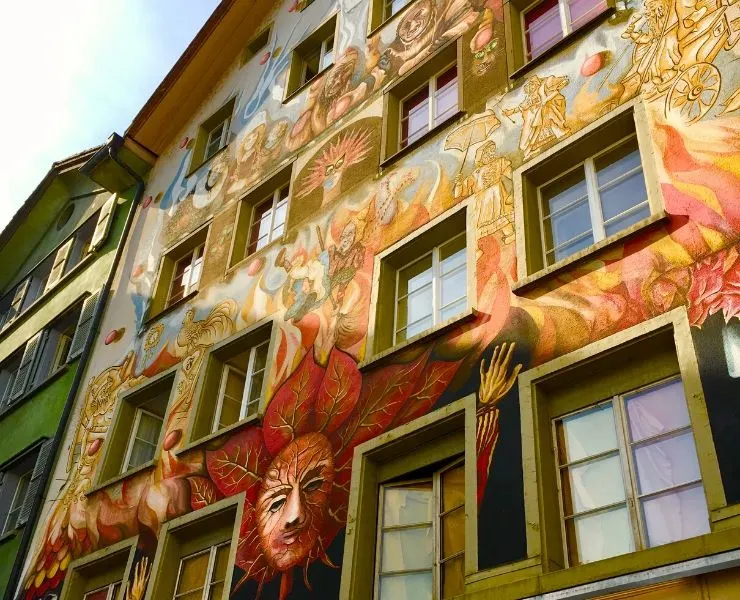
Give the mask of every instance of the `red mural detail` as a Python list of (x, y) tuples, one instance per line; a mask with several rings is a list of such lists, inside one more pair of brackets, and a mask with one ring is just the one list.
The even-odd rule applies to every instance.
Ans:
[(192, 476), (187, 479), (190, 483), (191, 489), (190, 503), (193, 510), (197, 510), (205, 507), (217, 501), (223, 497), (210, 479), (200, 476)]
[(701, 325), (707, 317), (718, 312), (722, 311), (726, 322), (734, 316), (740, 316), (740, 255), (736, 246), (722, 251), (694, 265), (692, 269), (691, 285), (688, 293), (689, 305), (689, 318), (692, 325)]
[(253, 427), (239, 432), (227, 440), (223, 446), (216, 450), (206, 452), (206, 462), (209, 473), (219, 491), (228, 497), (245, 491), (248, 501), (255, 502), (262, 475), (270, 459), (264, 444), (262, 434), (262, 429), (258, 427)]

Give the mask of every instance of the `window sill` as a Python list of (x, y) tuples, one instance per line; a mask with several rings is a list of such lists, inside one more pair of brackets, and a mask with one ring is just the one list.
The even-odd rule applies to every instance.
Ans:
[(147, 327), (152, 323), (171, 313), (197, 296), (200, 290), (195, 290), (184, 296), (182, 298), (156, 313), (150, 316), (147, 316), (143, 323), (143, 327)]
[(188, 171), (185, 176), (185, 179), (187, 179), (204, 166), (215, 159), (218, 156), (224, 152), (231, 144), (227, 143), (212, 155), (206, 159), (203, 160)]
[(427, 142), (438, 134), (441, 130), (462, 119), (467, 116), (467, 112), (461, 109), (449, 117), (444, 121), (438, 124), (413, 142), (382, 160), (379, 166), (381, 171), (386, 169), (401, 158), (407, 155)]
[(156, 465), (156, 458), (134, 468), (119, 474), (104, 481), (96, 484), (89, 490), (85, 492), (85, 496), (89, 497), (100, 491), (123, 481), (137, 474), (152, 468)]
[(530, 291), (541, 284), (549, 278), (559, 275), (577, 263), (592, 259), (595, 254), (612, 247), (639, 233), (668, 221), (668, 214), (664, 211), (660, 211), (634, 224), (630, 227), (572, 255), (554, 264), (525, 277), (517, 282), (512, 287), (512, 292), (524, 293)]
[(261, 256), (274, 246), (286, 244), (286, 233), (284, 233), (279, 237), (274, 239), (258, 250), (246, 256), (227, 268), (225, 272), (225, 276), (228, 277), (248, 263)]
[(69, 281), (79, 272), (85, 268), (97, 257), (97, 250), (88, 254), (76, 265), (61, 277), (59, 280), (51, 289), (40, 296), (25, 310), (21, 313), (12, 321), (0, 330), (0, 340), (10, 331), (17, 327), (19, 323), (23, 322), (31, 314), (40, 308), (47, 300), (53, 296), (57, 289), (61, 289), (64, 283)]
[(510, 73), (509, 79), (515, 80), (524, 75), (556, 54), (572, 43), (592, 30), (613, 15), (616, 11), (615, 7), (611, 6), (607, 6), (603, 11), (577, 29), (571, 32), (541, 54), (531, 60)]
[(458, 315), (447, 320), (404, 341), (385, 350), (375, 353), (369, 358), (358, 363), (358, 370), (363, 371), (368, 370), (390, 356), (406, 349), (413, 345), (426, 342), (458, 326), (477, 318), (481, 314), (474, 308), (469, 308)]
[(324, 76), (330, 68), (331, 69), (334, 65), (333, 61), (331, 64), (326, 66), (310, 79), (303, 83), (297, 88), (286, 95), (282, 102), (283, 104), (287, 104), (296, 97), (303, 91), (309, 87), (320, 78)]
[(390, 23), (395, 20), (396, 20), (410, 8), (414, 4), (414, 0), (411, 0), (400, 9), (396, 12), (381, 21), (378, 25), (374, 27), (368, 32), (367, 37), (369, 39), (376, 35)]
[(175, 451), (175, 455), (179, 456), (199, 447), (209, 443), (214, 440), (220, 437), (233, 432), (247, 425), (259, 423), (262, 415), (259, 413), (247, 417), (228, 426), (197, 439), (190, 442), (181, 448)]
[(8, 415), (25, 403), (38, 393), (61, 377), (63, 374), (67, 372), (71, 363), (66, 363), (54, 372), (50, 374), (43, 380), (30, 389), (25, 392), (16, 400), (11, 404), (3, 408), (0, 412), (0, 420), (4, 419)]
[(0, 536), (0, 545), (16, 537), (17, 534), (23, 529), (24, 525), (19, 526), (21, 527), (17, 527), (1, 535)]

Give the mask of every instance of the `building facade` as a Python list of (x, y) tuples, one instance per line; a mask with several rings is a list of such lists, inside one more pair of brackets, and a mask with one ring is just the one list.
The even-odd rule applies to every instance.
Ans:
[(56, 163), (3, 232), (0, 241), (1, 284), (3, 292), (0, 302), (0, 470), (0, 518), (2, 529), (0, 540), (0, 591), (4, 592), (26, 529), (33, 528), (34, 505), (46, 486), (45, 468), (53, 456), (53, 440), (61, 423), (89, 333), (93, 311), (101, 289), (111, 270), (122, 227), (130, 202), (119, 199), (79, 173), (79, 168), (93, 154), (91, 150)]
[(324, 0), (250, 3), (224, 0), (129, 128), (125, 137), (156, 154), (55, 471), (17, 594), (30, 599), (300, 598), (387, 599), (655, 598), (721, 600), (739, 597), (740, 570), (740, 404), (740, 310), (737, 300), (740, 220), (740, 77), (737, 70), (740, 4), (731, 2), (570, 0)]

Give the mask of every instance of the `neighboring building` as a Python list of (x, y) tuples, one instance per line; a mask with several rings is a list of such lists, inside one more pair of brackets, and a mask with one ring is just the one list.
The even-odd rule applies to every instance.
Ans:
[(25, 529), (33, 528), (34, 502), (38, 500), (47, 482), (44, 476), (45, 463), (53, 458), (53, 439), (60, 425), (91, 326), (95, 304), (113, 266), (113, 260), (130, 203), (103, 189), (81, 174), (79, 169), (98, 149), (92, 149), (54, 164), (50, 171), (0, 235), (0, 289), (0, 455), (0, 591), (4, 593)]
[(740, 302), (740, 97), (737, 61), (740, 3), (567, 1), (417, 0), (223, 1), (126, 132), (126, 140), (156, 154), (59, 457), (18, 594), (27, 599), (328, 599), (553, 598), (726, 599), (740, 597)]

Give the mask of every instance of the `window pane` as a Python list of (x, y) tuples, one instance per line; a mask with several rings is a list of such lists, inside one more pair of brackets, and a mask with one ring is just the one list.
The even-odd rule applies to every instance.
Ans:
[(463, 267), (455, 271), (442, 276), (440, 284), (441, 290), (441, 307), (445, 308), (453, 302), (461, 298), (466, 298), (467, 275), (465, 267)]
[[(541, 195), (543, 206), (544, 226), (546, 237), (546, 250), (558, 248), (553, 255), (556, 261), (568, 256), (581, 248), (593, 243), (593, 236), (587, 234), (592, 230), (590, 211), (588, 203), (588, 196), (583, 168), (581, 167), (569, 173), (557, 180), (541, 188)], [(577, 244), (572, 243), (566, 246), (566, 242), (586, 233)]]
[(702, 484), (697, 485), (674, 492), (657, 496), (644, 501), (642, 505), (643, 509), (643, 516), (646, 524), (649, 547), (655, 546), (708, 533), (710, 529), (706, 503)]
[(686, 432), (640, 446), (634, 449), (634, 460), (637, 474), (639, 493), (646, 494), (665, 489), (700, 479), (700, 471), (692, 431)]
[(209, 590), (208, 597), (207, 595), (208, 600), (221, 600), (223, 597), (223, 583), (218, 583), (212, 585)]
[[(274, 235), (276, 229), (283, 226), (285, 222), (287, 210), (287, 203), (282, 203), (278, 205), (275, 211), (275, 215), (273, 225), (273, 233)], [(275, 236), (273, 235), (273, 240)]]
[(430, 285), (425, 288), (414, 292), (409, 296), (400, 300), (398, 304), (397, 327), (397, 336), (401, 336), (399, 340), (409, 338), (433, 326), (433, 306), (432, 308), (433, 297), (432, 286)]
[(440, 552), (442, 558), (448, 557), (464, 550), (465, 535), (464, 510), (464, 506), (460, 507), (442, 517), (441, 521), (442, 545)]
[(334, 40), (333, 36), (325, 41), (323, 45), (323, 52), (321, 61), (320, 68), (323, 69), (329, 66), (333, 63), (333, 58)]
[(546, 0), (526, 13), (524, 17), (525, 36), (527, 47), (527, 52), (530, 58), (540, 55), (563, 37), (562, 25), (559, 11), (558, 0)]
[(626, 404), (631, 440), (637, 441), (690, 425), (688, 412), (684, 394), (683, 385), (681, 379), (676, 379), (669, 382), (648, 388), (639, 392), (635, 395), (626, 398)]
[(562, 419), (558, 424), (558, 442), (561, 464), (575, 461), (616, 449), (617, 445), (616, 429), (612, 405), (607, 403)]
[(434, 543), (432, 527), (430, 525), (406, 529), (386, 531), (382, 534), (381, 547), (381, 571), (385, 573), (397, 571), (431, 568), (434, 560)]
[(269, 242), (270, 228), (270, 224), (272, 216), (272, 198), (267, 201), (263, 202), (254, 208), (250, 235), (250, 239), (247, 251), (247, 254), (250, 254), (261, 248)]
[(567, 521), (568, 544), (572, 560), (578, 563), (586, 563), (634, 551), (634, 542), (627, 510), (625, 506), (600, 513), (575, 518)]
[(441, 494), (441, 507), (442, 511), (447, 511), (457, 507), (463, 505), (465, 500), (465, 481), (464, 464), (449, 469), (443, 472), (441, 476), (441, 483), (442, 487)]
[(268, 343), (264, 342), (255, 348), (255, 356), (252, 369), (254, 373), (265, 369), (267, 358)]
[(565, 513), (569, 515), (602, 507), (625, 500), (625, 492), (622, 474), (621, 460), (619, 456), (615, 455), (581, 464), (570, 468), (564, 469), (562, 475), (563, 479), (564, 503)]
[(264, 371), (260, 371), (252, 377), (247, 401), (250, 408), (249, 414), (253, 414), (253, 412), (257, 410), (257, 405), (261, 394), (264, 377)]
[(135, 435), (139, 439), (155, 445), (157, 443), (162, 423), (162, 419), (156, 417), (147, 413), (141, 412), (137, 430)]
[(568, 2), (571, 27), (574, 30), (586, 23), (602, 12), (606, 7), (605, 3), (601, 0), (571, 0)]
[(181, 560), (180, 567), (180, 572), (176, 590), (177, 594), (193, 591), (204, 587), (210, 557), (210, 553), (207, 551)]
[(201, 274), (202, 270), (203, 258), (201, 257), (194, 262), (191, 269), (189, 283), (187, 290), (188, 292), (192, 291), (197, 288)]
[(458, 104), (458, 94), (457, 71), (456, 66), (452, 66), (449, 70), (437, 77), (435, 99), (436, 97), (435, 116), (434, 122), (436, 126), (457, 112)]
[(384, 576), (380, 576), (380, 600), (432, 600), (432, 574), (430, 570), (429, 572), (408, 574), (404, 575)]
[(211, 582), (219, 582), (224, 580), (227, 572), (229, 555), (230, 545), (228, 544), (223, 544), (216, 549), (216, 554)]
[(399, 285), (398, 294), (402, 297), (429, 284), (432, 280), (432, 254), (429, 255), (407, 267), (403, 269), (399, 272)]
[(83, 600), (107, 600), (109, 590), (109, 586), (105, 587), (95, 591), (89, 592), (85, 594)]
[(392, 526), (428, 522), (432, 522), (432, 482), (421, 482), (416, 484), (402, 487), (385, 488), (384, 492), (383, 525), (387, 527)]
[(385, 17), (386, 19), (396, 13), (409, 3), (410, 0), (386, 0), (385, 4), (386, 8), (385, 13)]
[(315, 52), (305, 58), (304, 63), (304, 74), (303, 83), (308, 81), (317, 75), (320, 69), (320, 51), (316, 50)]
[(440, 272), (443, 274), (450, 272), (458, 267), (466, 264), (466, 235), (460, 235), (440, 246), (439, 256), (440, 260)]
[(402, 135), (401, 146), (403, 147), (419, 138), (428, 130), (429, 124), (429, 93), (428, 86), (425, 86), (415, 94), (402, 102)]
[(442, 599), (450, 598), (464, 593), (464, 556), (460, 556), (446, 562), (442, 566)]
[(154, 445), (138, 440), (134, 440), (130, 457), (126, 468), (131, 469), (148, 462), (154, 458), (156, 448)]
[[(603, 215), (608, 234), (614, 233), (649, 215), (649, 207), (647, 203), (647, 193), (636, 138), (631, 138), (594, 161), (596, 172)], [(634, 207), (635, 211), (618, 219), (615, 217)], [(640, 204), (645, 204), (640, 209), (635, 208)]]
[(227, 378), (223, 397), (219, 422), (219, 429), (228, 426), (238, 421), (240, 417), (241, 407), (245, 383), (245, 377), (233, 369), (228, 369)]

